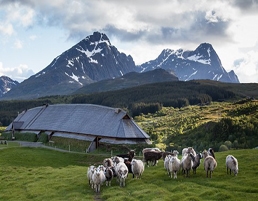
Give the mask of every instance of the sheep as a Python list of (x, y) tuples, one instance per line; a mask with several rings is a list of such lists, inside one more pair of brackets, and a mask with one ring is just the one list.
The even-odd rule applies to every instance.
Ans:
[(103, 161), (103, 166), (106, 167), (112, 167), (114, 164), (111, 158), (105, 158)]
[(169, 157), (169, 162), (168, 164), (169, 174), (172, 179), (172, 175), (174, 172), (174, 179), (178, 178), (177, 177), (177, 172), (181, 171), (180, 170), (180, 161), (177, 156), (178, 155)]
[(149, 165), (149, 161), (152, 161), (154, 167), (156, 165), (158, 160), (162, 157), (163, 152), (157, 151), (145, 151), (144, 154), (144, 160), (146, 163), (148, 167)]
[(182, 168), (183, 173), (187, 175), (184, 176), (188, 177), (189, 175), (190, 170), (191, 170), (193, 165), (194, 155), (191, 153), (186, 153), (182, 158), (180, 162), (181, 165), (180, 165)]
[(133, 179), (135, 175), (136, 178), (141, 178), (142, 175), (144, 171), (144, 162), (143, 164), (142, 160), (133, 159), (131, 163), (131, 167), (133, 175)]
[(234, 173), (234, 176), (237, 176), (238, 172), (238, 160), (232, 155), (228, 155), (226, 158), (226, 163), (227, 173), (228, 175), (228, 170), (230, 170), (230, 174), (231, 176), (231, 171), (235, 172)]
[(88, 182), (91, 187), (92, 189), (93, 187), (93, 185), (92, 176), (95, 171), (96, 167), (93, 165), (92, 165), (88, 167), (87, 174)]
[(169, 176), (169, 161), (172, 156), (173, 155), (167, 155), (164, 160), (164, 167), (168, 174)]
[(195, 158), (196, 154), (196, 153), (193, 147), (187, 147), (189, 148), (184, 148), (182, 151), (182, 156), (183, 156), (188, 153), (192, 153)]
[(126, 163), (120, 162), (116, 165), (116, 172), (119, 183), (121, 187), (124, 187), (125, 185), (125, 181), (127, 177), (128, 173), (128, 169), (126, 165), (124, 164)]
[(193, 169), (193, 174), (196, 174), (196, 170), (199, 166), (202, 158), (202, 154), (200, 153), (198, 153), (194, 158), (192, 169)]
[(158, 148), (144, 148), (142, 151), (143, 155), (145, 152), (154, 151), (160, 152), (162, 151)]
[(96, 168), (92, 176), (92, 179), (94, 187), (96, 193), (99, 193), (100, 191), (100, 186), (102, 185), (106, 178), (103, 170), (101, 169), (103, 168)]
[[(214, 171), (217, 166), (217, 161), (216, 161), (214, 152), (211, 148), (211, 150), (209, 150), (213, 152), (208, 152), (205, 150), (203, 152), (204, 164), (204, 168), (206, 172), (206, 177), (209, 178), (207, 177), (211, 178), (212, 176), (213, 171)], [(208, 155), (211, 153), (212, 153), (212, 155)]]
[(106, 182), (106, 186), (111, 186), (111, 182), (114, 176), (114, 175), (113, 171), (111, 167), (106, 167), (105, 172)]
[(120, 162), (124, 162), (124, 158), (117, 156), (113, 156), (115, 157), (111, 157), (112, 160), (115, 166), (117, 164)]
[(125, 159), (126, 158), (131, 162), (135, 155), (135, 151), (134, 150), (130, 150), (127, 154), (119, 154), (115, 156), (121, 157)]

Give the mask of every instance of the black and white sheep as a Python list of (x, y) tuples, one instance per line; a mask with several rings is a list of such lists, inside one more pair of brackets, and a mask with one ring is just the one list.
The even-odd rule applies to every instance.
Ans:
[(203, 152), (204, 164), (204, 168), (206, 172), (206, 177), (210, 177), (211, 179), (212, 175), (213, 172), (217, 166), (217, 162), (215, 158), (215, 155), (213, 149), (209, 149), (209, 151), (204, 150)]
[(115, 167), (117, 178), (118, 181), (120, 186), (123, 187), (125, 186), (125, 181), (128, 175), (128, 169), (124, 162), (119, 162)]
[(111, 182), (114, 176), (114, 174), (112, 168), (113, 167), (106, 167), (105, 170), (106, 184), (106, 186), (111, 186)]
[(142, 160), (133, 159), (131, 163), (131, 167), (133, 176), (134, 179), (134, 177), (138, 178), (142, 178), (141, 177), (144, 171), (144, 164)]
[(182, 172), (184, 173), (186, 177), (188, 177), (191, 170), (193, 166), (194, 156), (192, 153), (187, 153), (189, 152), (185, 153), (185, 155), (183, 155), (181, 160), (180, 163), (182, 168)]
[(233, 171), (235, 177), (236, 175), (237, 177), (238, 171), (238, 160), (232, 155), (228, 155), (226, 158), (226, 163), (227, 173), (228, 175), (228, 170), (230, 171), (230, 175), (231, 175), (231, 171)]
[(105, 158), (103, 161), (103, 166), (106, 167), (113, 167), (114, 165), (113, 160), (110, 158)]
[(177, 156), (178, 155), (176, 155), (169, 157), (168, 161), (169, 159), (168, 168), (170, 177), (172, 178), (172, 174), (174, 174), (174, 179), (178, 178), (177, 177), (177, 174), (180, 170), (180, 161)]
[(203, 154), (200, 153), (196, 154), (196, 156), (194, 158), (192, 169), (193, 169), (193, 173), (196, 174), (196, 170), (199, 166), (201, 162), (202, 156), (202, 155)]
[(135, 155), (135, 151), (134, 150), (130, 150), (130, 152), (129, 150), (127, 154), (118, 154), (115, 156), (121, 157), (125, 159), (127, 159), (131, 162)]

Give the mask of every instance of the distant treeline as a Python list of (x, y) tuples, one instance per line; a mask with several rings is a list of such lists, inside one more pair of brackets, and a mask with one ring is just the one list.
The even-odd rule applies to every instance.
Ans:
[(136, 116), (140, 114), (154, 113), (160, 110), (163, 106), (168, 107), (180, 108), (185, 106), (201, 104), (200, 105), (208, 104), (212, 101), (218, 101), (232, 99), (237, 95), (231, 91), (227, 90), (222, 87), (193, 81), (185, 82), (180, 81), (176, 82), (167, 82), (144, 85), (136, 87), (113, 91), (90, 94), (73, 95), (65, 96), (53, 96), (41, 98), (33, 100), (22, 100), (0, 101), (0, 126), (7, 126), (12, 122), (19, 112), (28, 109), (45, 104), (55, 104), (59, 103), (74, 104), (79, 104), (83, 103), (103, 105), (106, 106), (123, 108), (132, 116)]

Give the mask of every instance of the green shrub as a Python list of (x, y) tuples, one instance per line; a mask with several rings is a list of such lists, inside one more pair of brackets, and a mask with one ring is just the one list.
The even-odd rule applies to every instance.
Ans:
[(228, 151), (228, 147), (226, 145), (222, 144), (219, 148), (219, 151)]
[(39, 136), (38, 142), (47, 143), (48, 141), (48, 135), (44, 133), (41, 133)]

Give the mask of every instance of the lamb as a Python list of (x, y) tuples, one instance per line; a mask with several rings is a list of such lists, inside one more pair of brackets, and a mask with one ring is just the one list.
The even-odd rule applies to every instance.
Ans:
[[(205, 149), (205, 151), (203, 151), (204, 163), (204, 168), (206, 172), (206, 177), (209, 178), (207, 177), (211, 178), (212, 176), (212, 174), (214, 170), (217, 166), (217, 161), (215, 159), (215, 155), (213, 150), (211, 149), (208, 153)], [(208, 155), (211, 154), (213, 155)]]
[(146, 163), (148, 167), (149, 165), (149, 161), (152, 161), (153, 166), (155, 166), (156, 165), (158, 160), (162, 157), (163, 152), (159, 151), (147, 151), (143, 152), (144, 154), (144, 160)]
[(226, 158), (226, 163), (227, 173), (228, 175), (228, 170), (230, 170), (230, 174), (231, 176), (231, 171), (233, 171), (235, 177), (236, 175), (237, 177), (238, 171), (238, 160), (232, 155), (228, 155)]
[(100, 186), (102, 185), (106, 178), (104, 172), (101, 168), (96, 168), (96, 169), (93, 174), (92, 177), (92, 179), (94, 187), (96, 193), (99, 193), (100, 191)]
[(188, 177), (191, 169), (192, 169), (194, 159), (194, 155), (191, 153), (186, 153), (182, 158), (181, 160), (181, 164), (180, 162), (182, 169), (183, 173), (187, 174), (184, 176)]
[(144, 162), (143, 164), (142, 160), (133, 159), (131, 163), (131, 167), (133, 175), (133, 179), (135, 175), (136, 178), (141, 178), (142, 175), (144, 171)]
[(193, 169), (193, 174), (196, 174), (196, 170), (199, 166), (202, 158), (202, 154), (200, 153), (198, 153), (194, 158), (192, 169)]
[(119, 183), (121, 187), (124, 187), (125, 185), (125, 181), (128, 175), (128, 169), (124, 162), (119, 162), (116, 166), (116, 172)]
[(177, 177), (177, 172), (181, 171), (180, 170), (180, 160), (176, 157), (178, 156), (173, 156), (169, 157), (169, 162), (168, 164), (169, 174), (172, 179), (172, 175), (174, 172), (174, 179), (178, 178)]

